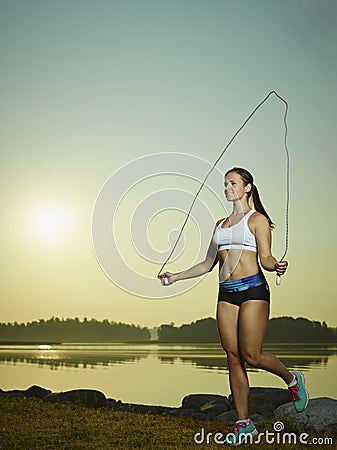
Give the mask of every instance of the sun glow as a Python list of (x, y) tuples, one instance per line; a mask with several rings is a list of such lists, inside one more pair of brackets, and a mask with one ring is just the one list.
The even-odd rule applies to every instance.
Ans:
[(73, 224), (71, 216), (64, 207), (49, 204), (49, 205), (38, 206), (31, 214), (31, 230), (35, 235), (37, 237), (45, 241), (52, 242), (63, 238), (71, 231)]

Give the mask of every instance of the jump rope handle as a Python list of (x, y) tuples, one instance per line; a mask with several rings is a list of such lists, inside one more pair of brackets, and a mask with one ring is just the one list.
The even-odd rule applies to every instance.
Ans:
[[(276, 285), (279, 286), (280, 286), (281, 282), (281, 277), (282, 276), (278, 275), (276, 277)], [(283, 261), (283, 260), (284, 259), (280, 260)], [(288, 265), (288, 264), (286, 261), (287, 265)]]

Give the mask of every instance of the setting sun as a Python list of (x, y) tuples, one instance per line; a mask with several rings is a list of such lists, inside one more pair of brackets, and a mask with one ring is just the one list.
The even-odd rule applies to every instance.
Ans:
[(72, 223), (71, 216), (67, 210), (56, 205), (42, 205), (34, 210), (31, 214), (31, 218), (30, 222), (31, 226), (31, 231), (39, 238), (45, 241), (56, 241), (66, 236), (66, 234), (70, 232), (72, 227)]

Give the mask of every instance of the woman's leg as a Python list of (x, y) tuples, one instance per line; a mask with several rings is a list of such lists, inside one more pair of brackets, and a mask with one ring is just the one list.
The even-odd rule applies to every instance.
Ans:
[(239, 420), (248, 418), (248, 397), (249, 389), (248, 380), (245, 368), (239, 352), (238, 337), (238, 329), (239, 307), (224, 301), (219, 301), (217, 309), (217, 323), (222, 346), (226, 352), (229, 370), (229, 376), (230, 386)]
[(242, 303), (239, 315), (239, 345), (241, 356), (250, 366), (263, 369), (280, 377), (288, 384), (293, 380), (293, 376), (290, 372), (278, 358), (271, 354), (262, 352), (263, 341), (268, 323), (269, 311), (269, 302), (262, 300), (249, 300)]

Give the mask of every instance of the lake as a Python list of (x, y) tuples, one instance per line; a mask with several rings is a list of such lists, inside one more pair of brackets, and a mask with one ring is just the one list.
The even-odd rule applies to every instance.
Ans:
[[(125, 402), (178, 407), (184, 397), (192, 393), (208, 393), (226, 395), (230, 393), (225, 355), (219, 344), (159, 344), (155, 343), (137, 344), (103, 343), (44, 345), (0, 345), (0, 387), (4, 390), (25, 389), (35, 384), (56, 392), (82, 388), (100, 390), (108, 397)], [(290, 344), (274, 345), (264, 345), (264, 350), (278, 356), (290, 370), (295, 369), (303, 371), (311, 398), (327, 396), (337, 398), (336, 380), (337, 376), (337, 345)], [(283, 381), (274, 375), (255, 369), (247, 368), (251, 387), (285, 387)]]

